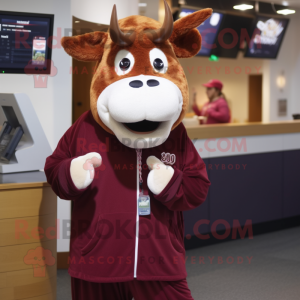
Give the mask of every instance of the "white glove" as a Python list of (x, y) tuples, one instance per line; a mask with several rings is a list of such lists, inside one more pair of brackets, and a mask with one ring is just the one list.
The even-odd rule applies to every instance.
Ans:
[(157, 158), (154, 156), (149, 156), (146, 161), (146, 162), (148, 166), (151, 171), (148, 175), (147, 182), (147, 184), (152, 193), (156, 195), (160, 193), (167, 185), (171, 179), (174, 173), (174, 169), (170, 166), (168, 166), (163, 163)]
[(92, 152), (85, 155), (77, 157), (71, 161), (70, 170), (70, 174), (74, 184), (78, 189), (83, 189), (90, 185), (92, 182), (94, 178), (95, 172), (94, 168), (99, 167), (102, 163), (102, 159), (100, 154), (95, 152)]

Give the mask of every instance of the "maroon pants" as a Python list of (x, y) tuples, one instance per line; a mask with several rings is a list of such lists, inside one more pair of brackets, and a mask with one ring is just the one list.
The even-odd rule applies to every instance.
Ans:
[(135, 279), (129, 282), (113, 283), (98, 283), (90, 282), (71, 277), (72, 293), (72, 300), (132, 300), (133, 297), (136, 300), (193, 300), (193, 298), (187, 284), (187, 280), (171, 281), (139, 281)]

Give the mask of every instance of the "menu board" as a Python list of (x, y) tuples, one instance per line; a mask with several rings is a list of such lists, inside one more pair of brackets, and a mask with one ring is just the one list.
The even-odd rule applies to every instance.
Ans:
[(8, 12), (0, 11), (0, 73), (35, 73), (40, 70), (49, 75), (51, 69), (47, 70), (50, 64), (51, 56), (53, 25), (53, 15), (49, 15), (25, 13)]
[(258, 16), (255, 21), (252, 31), (251, 39), (245, 54), (245, 57), (262, 58), (266, 58), (275, 59), (277, 56), (289, 22), (289, 19), (271, 18), (266, 17)]

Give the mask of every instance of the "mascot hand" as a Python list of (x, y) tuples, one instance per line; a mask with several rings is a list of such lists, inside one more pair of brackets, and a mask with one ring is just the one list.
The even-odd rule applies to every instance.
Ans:
[(171, 179), (174, 173), (174, 169), (170, 166), (168, 166), (163, 163), (157, 158), (154, 156), (149, 156), (146, 162), (148, 166), (151, 171), (148, 175), (147, 182), (147, 184), (152, 193), (157, 195), (158, 194), (165, 188)]
[(77, 157), (71, 161), (70, 170), (71, 177), (75, 186), (79, 189), (83, 189), (90, 185), (94, 178), (95, 172), (94, 168), (96, 168), (100, 166), (102, 162), (102, 159), (100, 154), (95, 152), (92, 152), (85, 155)]

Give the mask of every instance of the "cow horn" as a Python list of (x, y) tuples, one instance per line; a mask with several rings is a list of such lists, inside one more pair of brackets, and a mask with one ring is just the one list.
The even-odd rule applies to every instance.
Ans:
[(155, 36), (156, 36), (153, 40), (154, 43), (161, 43), (167, 40), (171, 35), (173, 31), (173, 18), (171, 10), (169, 6), (166, 1), (167, 0), (164, 0), (165, 12), (165, 17), (164, 22), (161, 28), (154, 31), (156, 32)]
[(113, 7), (110, 23), (110, 29), (109, 27), (110, 36), (113, 42), (120, 46), (130, 46), (133, 42), (135, 37), (135, 33), (133, 32), (128, 33), (126, 34), (122, 32), (119, 26), (118, 22), (116, 6), (115, 4)]

